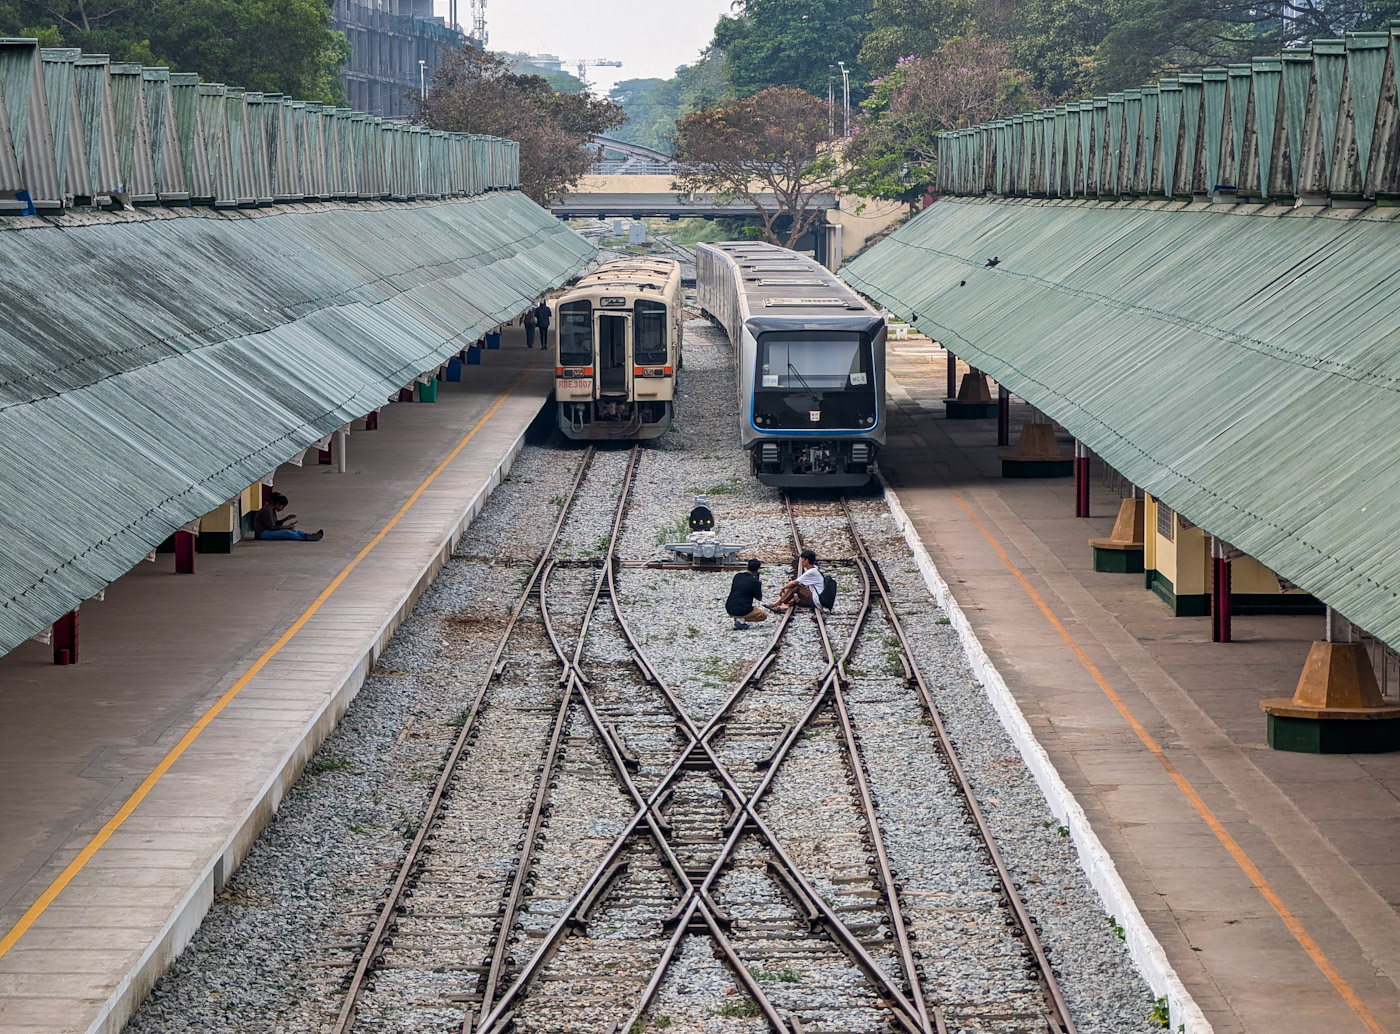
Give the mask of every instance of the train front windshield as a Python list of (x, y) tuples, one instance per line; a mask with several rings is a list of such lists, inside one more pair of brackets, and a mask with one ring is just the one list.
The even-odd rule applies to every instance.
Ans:
[(576, 301), (563, 303), (559, 309), (559, 366), (593, 366), (593, 327), (591, 302), (586, 301)]
[(813, 430), (824, 429), (864, 429), (876, 424), (877, 400), (870, 339), (864, 334), (834, 331), (769, 332), (759, 336), (754, 391), (754, 423), (761, 429)]

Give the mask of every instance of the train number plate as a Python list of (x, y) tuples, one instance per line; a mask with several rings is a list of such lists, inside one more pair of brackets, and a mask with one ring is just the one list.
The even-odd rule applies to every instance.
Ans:
[(564, 389), (590, 389), (592, 385), (591, 379), (560, 379), (557, 383), (558, 387)]

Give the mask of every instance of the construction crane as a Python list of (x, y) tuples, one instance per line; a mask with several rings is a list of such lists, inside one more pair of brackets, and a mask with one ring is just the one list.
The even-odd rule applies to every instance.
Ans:
[(587, 69), (591, 67), (604, 67), (619, 68), (623, 66), (622, 62), (614, 60), (594, 59), (569, 59), (561, 62), (561, 64), (574, 66), (577, 71), (577, 78), (587, 85)]

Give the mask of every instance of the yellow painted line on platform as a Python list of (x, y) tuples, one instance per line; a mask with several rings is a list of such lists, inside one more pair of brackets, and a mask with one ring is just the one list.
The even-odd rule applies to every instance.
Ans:
[(471, 428), (455, 447), (422, 482), (390, 519), (328, 585), (293, 623), (195, 723), (161, 760), (109, 821), (93, 836), (79, 853), (0, 940), (0, 959), (9, 952), (97, 852), (124, 823), (204, 730), (251, 682), (325, 604), (355, 569), (384, 539), (504, 403), (534, 371), (542, 360), (536, 359)]
[(951, 494), (1035, 604), (1129, 725), (1142, 743), (1154, 756), (1237, 864), (1281, 919), (1289, 931), (1371, 1034), (1391, 1034), (1371, 1012), (1257, 867), (1204, 800), (1191, 782), (1167, 756), (1163, 748), (1137, 718), (995, 538), (978, 518), (960, 493), (950, 486)]

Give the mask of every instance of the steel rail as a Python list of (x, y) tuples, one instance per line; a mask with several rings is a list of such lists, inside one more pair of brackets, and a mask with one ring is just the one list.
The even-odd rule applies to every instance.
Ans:
[[(940, 1012), (930, 1017), (909, 934), (901, 910), (898, 891), (873, 796), (870, 790), (856, 732), (845, 700), (845, 688), (850, 684), (844, 667), (851, 651), (839, 658), (834, 656), (825, 617), (819, 604), (814, 610), (825, 652), (836, 669), (831, 688), (831, 696), (846, 750), (848, 762), (856, 787), (860, 807), (874, 851), (878, 878), (887, 906), (900, 962), (922, 1025), (927, 1028), (931, 1022), (940, 1032), (944, 1028)], [(865, 562), (859, 560), (856, 565), (860, 579), (861, 597), (855, 631), (850, 639), (853, 646), (868, 617), (871, 605), (871, 574)], [(785, 499), (791, 532), (800, 550), (801, 539), (790, 499)], [(847, 508), (847, 517), (854, 539), (854, 528)]]
[[(527, 882), (563, 729), (576, 691), (582, 681), (577, 670), (586, 635), (599, 600), (603, 579), (597, 579), (580, 623), (576, 642), (571, 656), (563, 647), (550, 616), (547, 589), (554, 565), (550, 563), (545, 566), (540, 582), (540, 608), (545, 631), (562, 669), (560, 679), (563, 689), (554, 734), (541, 771), (523, 845), (510, 890), (505, 899), (500, 926), (483, 986), (480, 1016), (489, 1015), (507, 958), (511, 932), (523, 901)], [(604, 562), (607, 567), (612, 563), (621, 516), (626, 507), (640, 447), (634, 446), (629, 456), (615, 513), (612, 532)]]
[(429, 834), (437, 818), (448, 787), (464, 751), (491, 685), (503, 672), (501, 660), (521, 615), (549, 562), (566, 518), (577, 496), (579, 487), (595, 454), (594, 446), (585, 450), (563, 506), (528, 580), (507, 621), (479, 687), (467, 719), (454, 739), (418, 827), (354, 970), (332, 1034), (344, 1034), (353, 1024), (364, 988)]
[(885, 614), (899, 642), (906, 683), (914, 686), (934, 730), (937, 743), (982, 842), (992, 862), (1005, 899), (1013, 914), (1021, 938), (1031, 953), (1037, 973), (1050, 1005), (1050, 1021), (1061, 1034), (1077, 1034), (1071, 1014), (1028, 910), (1023, 902), (977, 801), (975, 794), (923, 676), (880, 572), (856, 526), (848, 501), (843, 497), (842, 504), (854, 542), (864, 563), (869, 567)]
[[(633, 637), (617, 603), (615, 576), (616, 549), (641, 447), (634, 445), (624, 477), (601, 577), (596, 580), (571, 656), (565, 651), (549, 620), (546, 594), (541, 593), (541, 604), (549, 640), (565, 670), (561, 678), (565, 685), (563, 715), (576, 693), (607, 753), (616, 775), (639, 810), (659, 850), (681, 886), (684, 900), (690, 898), (699, 901), (704, 922), (739, 980), (780, 1034), (791, 1034), (776, 1009), (742, 963), (722, 929), (711, 903), (697, 892), (680, 859), (673, 852), (652, 806), (642, 795), (629, 773), (618, 744), (599, 713), (587, 690), (588, 681), (581, 667), (586, 635), (605, 585), (616, 617), (637, 658), (644, 682), (659, 684), (653, 669)], [(515, 884), (507, 904), (480, 1011), (482, 1018), (479, 1028), (485, 1034), (504, 1029), (528, 980), (517, 980), (498, 1004), (494, 994), (507, 952), (509, 934), (518, 912), (534, 840), (530, 837), (518, 866)], [(540, 971), (557, 948), (560, 939), (551, 937), (531, 961), (531, 974)], [(537, 800), (536, 812), (550, 776), (547, 763)], [(471, 1030), (472, 1018), (469, 1012), (462, 1029)], [(573, 919), (577, 906), (566, 912), (566, 919)], [(547, 582), (552, 566), (546, 569), (543, 584)], [(689, 744), (682, 754), (682, 762), (689, 751)], [(580, 903), (591, 896), (591, 891), (580, 899)]]
[[(644, 825), (681, 885), (683, 896), (674, 932), (638, 1004), (618, 1029), (629, 1030), (653, 1000), (666, 970), (694, 918), (699, 915), (739, 979), (778, 1034), (789, 1034), (798, 1028), (793, 1017), (787, 1026), (755, 983), (720, 928), (709, 895), (715, 880), (731, 859), (746, 828), (754, 829), (776, 858), (791, 887), (804, 898), (808, 913), (820, 918), (822, 926), (884, 996), (894, 1019), (910, 1034), (942, 1033), (941, 1015), (935, 1011), (933, 1021), (896, 986), (815, 889), (757, 813), (757, 806), (803, 731), (823, 706), (857, 641), (868, 610), (868, 590), (860, 621), (839, 655), (829, 648), (826, 664), (817, 679), (818, 689), (802, 718), (789, 731), (771, 757), (758, 789), (746, 795), (714, 753), (710, 742), (743, 694), (766, 673), (790, 624), (792, 612), (786, 611), (768, 647), (706, 724), (698, 728), (672, 690), (660, 678), (633, 635), (620, 607), (613, 565), (609, 562), (595, 590), (595, 597), (606, 581), (615, 615), (644, 678), (658, 686), (689, 740), (657, 787), (645, 799), (630, 778), (615, 740), (595, 711), (585, 688), (587, 682), (577, 665), (564, 676), (577, 690), (620, 779), (638, 810), (508, 990), (483, 1015), (479, 1029), (487, 1034), (504, 1030), (515, 1002), (552, 957), (584, 904), (591, 901), (605, 883), (631, 839)], [(655, 809), (697, 750), (705, 755), (708, 769), (718, 778), (735, 811), (727, 824), (731, 833), (707, 875), (697, 887), (671, 850)]]
[[(731, 820), (731, 835), (700, 886), (701, 895), (707, 895), (719, 873), (732, 857), (747, 824), (752, 826), (775, 857), (792, 890), (803, 897), (808, 914), (819, 917), (824, 928), (879, 990), (897, 1007), (891, 1010), (895, 1019), (911, 1034), (930, 1034), (927, 1014), (917, 1007), (891, 982), (860, 941), (850, 931), (815, 889), (757, 812), (758, 801), (765, 794), (796, 741), (825, 702), (859, 636), (868, 608), (869, 592), (850, 638), (839, 656), (834, 654), (825, 625), (818, 626), (827, 652), (827, 665), (818, 679), (819, 690), (800, 722), (796, 723), (771, 756), (767, 771), (753, 794), (745, 796), (732, 779), (726, 767), (715, 757), (706, 739), (699, 742), (715, 772), (744, 801)], [(639, 1004), (623, 1026), (626, 1030), (642, 1015), (659, 987), (664, 971), (698, 905), (693, 900), (682, 919)], [(787, 497), (783, 499), (796, 546), (802, 548)], [(790, 608), (784, 612), (784, 631), (794, 611)], [(942, 1032), (941, 1016), (935, 1014), (936, 1031)]]

